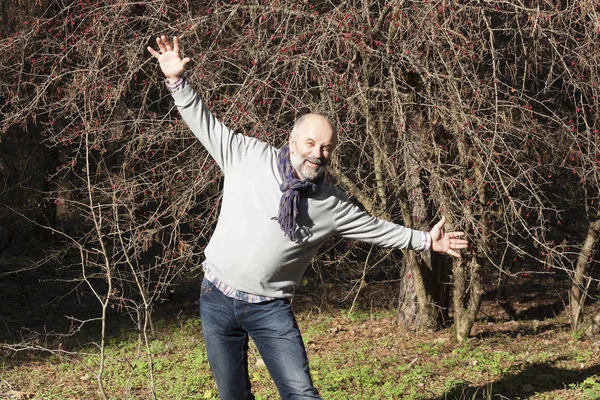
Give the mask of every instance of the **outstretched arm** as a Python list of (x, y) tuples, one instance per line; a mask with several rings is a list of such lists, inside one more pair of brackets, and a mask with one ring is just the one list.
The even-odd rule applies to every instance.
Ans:
[(157, 51), (151, 47), (146, 48), (158, 61), (162, 71), (170, 83), (175, 83), (182, 75), (185, 70), (186, 64), (191, 61), (188, 56), (181, 60), (179, 43), (177, 37), (173, 37), (173, 42), (172, 46), (170, 42), (164, 35), (156, 39), (159, 51)]
[(443, 216), (442, 219), (434, 226), (430, 232), (432, 243), (431, 247), (434, 251), (448, 254), (455, 257), (461, 258), (461, 255), (455, 250), (464, 249), (468, 247), (468, 241), (463, 239), (459, 239), (459, 237), (463, 236), (465, 232), (443, 232), (443, 226), (447, 220)]
[(190, 58), (186, 57), (182, 59), (178, 38), (174, 36), (171, 43), (166, 36), (156, 37), (156, 42), (158, 46), (158, 51), (151, 47), (146, 48), (158, 61), (161, 69), (171, 85), (166, 85), (173, 98), (181, 116), (188, 126), (224, 172), (237, 167), (246, 155), (251, 142), (255, 145), (256, 139), (236, 134), (214, 116), (202, 101), (200, 97), (187, 82), (183, 76), (186, 66), (190, 62)]

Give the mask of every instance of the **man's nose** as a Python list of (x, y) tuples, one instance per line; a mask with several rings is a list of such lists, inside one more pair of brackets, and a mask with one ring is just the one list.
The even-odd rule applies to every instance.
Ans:
[(323, 152), (321, 148), (317, 146), (315, 146), (312, 150), (312, 152), (311, 153), (314, 158), (322, 158), (322, 156)]

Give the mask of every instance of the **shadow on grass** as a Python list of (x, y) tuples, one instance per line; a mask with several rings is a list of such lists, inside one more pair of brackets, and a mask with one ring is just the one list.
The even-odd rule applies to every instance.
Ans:
[[(71, 275), (60, 270), (60, 266), (50, 266), (3, 275), (0, 280), (0, 357), (15, 366), (35, 360), (45, 359), (50, 356), (83, 351), (101, 341), (101, 321), (102, 311), (100, 302), (87, 283), (74, 280)], [(176, 292), (167, 299), (154, 301), (152, 317), (153, 321), (165, 320), (172, 321), (199, 316), (197, 303), (200, 283), (191, 281), (177, 287)], [(139, 332), (136, 312), (143, 310), (132, 308), (127, 309), (116, 301), (107, 308), (106, 338), (116, 340), (130, 336), (131, 332)], [(101, 296), (107, 292), (106, 283), (101, 279), (89, 279), (94, 288)]]
[[(504, 320), (508, 319), (517, 321), (554, 318), (564, 312), (565, 308), (565, 302), (556, 296), (540, 296), (541, 293), (545, 293), (545, 289), (539, 285), (528, 289), (534, 294), (527, 294), (523, 288), (515, 288), (513, 296), (506, 296), (502, 299), (496, 298), (494, 293), (487, 293), (482, 299), (496, 305), (497, 310), (496, 315), (488, 315), (488, 322), (497, 322), (498, 317)], [(561, 289), (565, 292), (568, 291), (568, 287)]]
[(544, 393), (567, 388), (571, 386), (580, 384), (590, 377), (600, 375), (600, 365), (596, 365), (580, 370), (572, 370), (556, 367), (547, 363), (538, 363), (529, 365), (520, 372), (508, 375), (492, 383), (480, 386), (458, 385), (439, 397), (429, 399), (427, 400), (491, 399), (513, 399), (517, 398), (526, 399), (536, 394)]
[(527, 336), (536, 336), (542, 334), (550, 334), (553, 332), (567, 329), (569, 325), (566, 323), (561, 323), (554, 321), (551, 323), (545, 322), (540, 325), (533, 324), (521, 325), (517, 322), (513, 323), (496, 324), (502, 326), (493, 330), (489, 330), (475, 334), (472, 336), (482, 339), (487, 339), (500, 336), (515, 338)]

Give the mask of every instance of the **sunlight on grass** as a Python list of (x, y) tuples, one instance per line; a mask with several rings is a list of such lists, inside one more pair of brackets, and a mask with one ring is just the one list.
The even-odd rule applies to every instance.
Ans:
[[(599, 355), (598, 349), (587, 345), (584, 340), (572, 340), (568, 330), (561, 331), (549, 330), (550, 334), (523, 336), (517, 341), (504, 332), (461, 344), (451, 341), (451, 331), (412, 333), (395, 325), (393, 313), (358, 313), (349, 318), (347, 312), (340, 310), (322, 314), (298, 313), (298, 319), (307, 347), (314, 381), (324, 399), (491, 399), (496, 394), (511, 398), (547, 399), (553, 398), (600, 398), (600, 380), (593, 367)], [(108, 341), (103, 382), (111, 399), (146, 399), (151, 397), (150, 361), (153, 365), (155, 394), (161, 399), (218, 399), (218, 393), (209, 367), (198, 318), (176, 321), (156, 321), (156, 337), (149, 342), (152, 355), (151, 362), (143, 342), (134, 330), (122, 330)], [(34, 355), (21, 358), (4, 358), (0, 373), (0, 392), (21, 391), (42, 399), (97, 398), (98, 355), (95, 346), (87, 346), (76, 355)], [(255, 347), (252, 343), (249, 352), (250, 373), (253, 389), (257, 399), (278, 399), (277, 391)], [(588, 368), (596, 373), (580, 374)], [(573, 397), (569, 394), (579, 393), (579, 397)]]

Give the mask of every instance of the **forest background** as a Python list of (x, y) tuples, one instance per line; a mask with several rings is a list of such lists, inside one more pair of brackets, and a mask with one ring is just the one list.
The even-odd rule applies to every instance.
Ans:
[[(150, 361), (155, 316), (166, 303), (190, 311), (201, 271), (202, 253), (218, 215), (222, 173), (178, 117), (156, 62), (146, 50), (157, 35), (179, 36), (184, 55), (193, 58), (187, 76), (214, 113), (232, 129), (279, 146), (285, 143), (294, 120), (307, 111), (325, 114), (338, 125), (340, 141), (328, 177), (370, 214), (417, 229), (429, 230), (431, 222), (445, 215), (450, 229), (465, 230), (472, 245), (459, 261), (434, 254), (386, 250), (338, 238), (330, 240), (313, 262), (298, 292), (298, 306), (315, 311), (332, 304), (353, 311), (393, 310), (396, 329), (423, 332), (448, 331), (456, 344), (470, 341), (486, 300), (497, 306), (485, 314), (486, 321), (519, 320), (519, 304), (532, 297), (538, 299), (536, 319), (563, 317), (572, 337), (594, 338), (600, 330), (597, 242), (600, 229), (598, 209), (600, 182), (598, 91), (600, 83), (600, 4), (596, 1), (360, 1), (165, 1), (1, 0), (0, 15), (0, 283), (3, 359), (23, 354), (74, 351), (83, 332), (97, 332), (98, 363), (95, 373), (99, 396), (108, 398), (104, 383), (105, 351), (116, 326), (136, 331)], [(147, 364), (149, 382), (154, 382), (153, 362)], [(369, 296), (369, 290), (380, 287), (384, 292)]]

